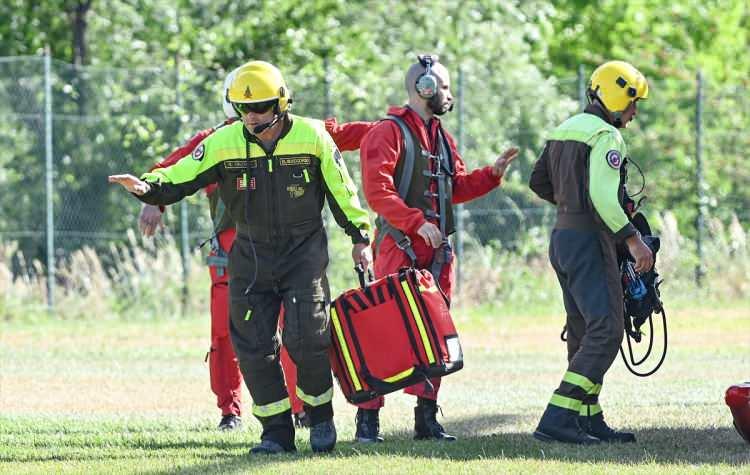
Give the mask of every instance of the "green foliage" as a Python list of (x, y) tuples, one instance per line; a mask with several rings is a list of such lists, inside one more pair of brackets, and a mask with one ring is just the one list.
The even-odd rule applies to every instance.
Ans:
[[(341, 121), (382, 118), (388, 105), (404, 103), (403, 74), (418, 52), (437, 51), (451, 71), (454, 94), (462, 93), (455, 112), (444, 117), (447, 129), (460, 139), (463, 155), (470, 168), (489, 164), (507, 145), (521, 146), (521, 157), (504, 180), (504, 189), (466, 205), (470, 246), (484, 247), (495, 260), (505, 249), (526, 256), (524, 236), (549, 225), (550, 214), (528, 210), (541, 204), (525, 187), (530, 168), (549, 130), (577, 109), (582, 82), (575, 78), (579, 66), (583, 66), (583, 82), (597, 64), (612, 57), (631, 61), (644, 71), (651, 84), (651, 97), (641, 105), (636, 123), (624, 132), (631, 154), (646, 171), (650, 213), (668, 209), (675, 213), (681, 235), (693, 238), (698, 200), (696, 190), (696, 71), (706, 74), (703, 142), (708, 213), (727, 225), (735, 214), (746, 224), (750, 205), (750, 174), (745, 158), (750, 136), (744, 132), (748, 111), (750, 6), (741, 0), (672, 3), (654, 0), (546, 1), (443, 0), (431, 2), (317, 0), (157, 1), (93, 0), (85, 18), (88, 67), (74, 67), (73, 18), (85, 0), (41, 3), (11, 0), (0, 5), (0, 55), (38, 55), (48, 43), (55, 59), (52, 64), (55, 219), (61, 258), (87, 243), (105, 256), (109, 244), (101, 238), (126, 243), (124, 231), (133, 227), (139, 203), (105, 183), (107, 173), (142, 172), (193, 133), (221, 120), (219, 87), (226, 72), (249, 59), (261, 58), (278, 64), (291, 84), (295, 113), (317, 117), (335, 113)], [(42, 58), (29, 57), (0, 63), (0, 111), (7, 119), (0, 124), (0, 186), (13, 192), (0, 195), (0, 230), (7, 239), (21, 238), (18, 249), (31, 260), (44, 256), (44, 92)], [(344, 286), (350, 273), (347, 245), (339, 230), (332, 230), (334, 284)], [(196, 240), (209, 234), (203, 198), (190, 200), (189, 226)], [(356, 180), (359, 176), (357, 154), (348, 154), (347, 163)], [(638, 188), (641, 180), (632, 172), (631, 187)]]

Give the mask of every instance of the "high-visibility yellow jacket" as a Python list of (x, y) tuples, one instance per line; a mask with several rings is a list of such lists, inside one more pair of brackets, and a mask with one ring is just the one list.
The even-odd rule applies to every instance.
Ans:
[(283, 119), (281, 135), (271, 150), (265, 150), (256, 137), (248, 132), (241, 121), (223, 127), (206, 138), (191, 154), (169, 167), (155, 169), (141, 177), (151, 185), (150, 191), (138, 198), (149, 204), (164, 205), (174, 203), (211, 183), (217, 183), (219, 193), (240, 233), (249, 233), (255, 239), (269, 242), (282, 236), (308, 234), (322, 225), (322, 206), (325, 197), (336, 221), (352, 239), (353, 243), (370, 241), (367, 234), (370, 228), (368, 212), (361, 207), (355, 186), (349, 175), (340, 152), (326, 131), (323, 121), (289, 115)]

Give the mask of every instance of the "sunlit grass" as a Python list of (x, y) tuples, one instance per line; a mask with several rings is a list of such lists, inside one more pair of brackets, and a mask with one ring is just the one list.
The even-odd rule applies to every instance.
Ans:
[(2, 332), (3, 358), (0, 385), (0, 470), (9, 473), (92, 472), (187, 473), (240, 472), (259, 470), (270, 473), (507, 473), (528, 472), (561, 473), (747, 472), (750, 468), (750, 451), (731, 427), (731, 418), (722, 398), (727, 386), (747, 379), (750, 365), (750, 304), (738, 300), (728, 307), (679, 309), (670, 313), (670, 345), (667, 360), (660, 372), (647, 380), (629, 376), (618, 359), (606, 379), (601, 401), (611, 425), (633, 429), (639, 437), (638, 444), (589, 449), (541, 443), (530, 437), (541, 412), (564, 369), (565, 347), (558, 339), (562, 318), (552, 313), (514, 316), (489, 310), (455, 312), (465, 351), (466, 368), (445, 380), (440, 400), (444, 415), (440, 419), (461, 441), (450, 445), (411, 441), (414, 399), (402, 394), (391, 395), (382, 414), (383, 445), (364, 447), (352, 443), (354, 410), (336, 393), (335, 404), (340, 443), (332, 456), (312, 456), (305, 431), (297, 433), (298, 455), (251, 459), (246, 451), (259, 437), (259, 424), (245, 416), (245, 430), (228, 435), (214, 430), (219, 418), (208, 384), (208, 372), (203, 360), (208, 342), (208, 319), (133, 321), (12, 322), (4, 324)]

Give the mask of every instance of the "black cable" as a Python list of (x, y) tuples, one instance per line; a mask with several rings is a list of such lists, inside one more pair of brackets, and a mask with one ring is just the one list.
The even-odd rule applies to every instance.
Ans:
[(649, 347), (645, 356), (636, 362), (633, 353), (631, 340), (631, 336), (626, 332), (625, 339), (626, 337), (630, 358), (630, 364), (621, 345), (620, 350), (620, 354), (627, 369), (634, 375), (640, 377), (646, 377), (652, 375), (660, 368), (664, 361), (667, 353), (667, 344), (668, 338), (667, 331), (666, 314), (663, 306), (660, 311), (662, 317), (664, 333), (663, 336), (664, 345), (661, 357), (655, 367), (649, 371), (644, 373), (637, 372), (634, 368), (642, 364), (647, 359), (651, 352), (653, 343), (653, 325), (652, 320), (653, 316), (649, 316), (650, 332), (650, 336)]
[(243, 294), (248, 295), (255, 284), (257, 280), (258, 270), (258, 261), (255, 246), (249, 229), (250, 217), (250, 167), (250, 143), (246, 137), (246, 155), (245, 188), (244, 205), (245, 203), (245, 218), (248, 225), (248, 230), (247, 234), (253, 258), (254, 267), (254, 273), (252, 278), (245, 290)]
[(632, 157), (628, 157), (628, 162), (632, 162), (634, 164), (640, 175), (642, 180), (642, 185), (638, 192), (632, 194), (628, 193), (631, 198), (637, 196), (643, 192), (645, 188), (646, 182), (645, 176), (641, 168), (638, 164)]

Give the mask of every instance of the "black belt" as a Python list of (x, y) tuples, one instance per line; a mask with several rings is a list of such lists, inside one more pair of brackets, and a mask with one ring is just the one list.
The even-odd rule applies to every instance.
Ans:
[(557, 220), (555, 226), (556, 229), (571, 229), (584, 230), (597, 231), (601, 229), (601, 226), (592, 214), (587, 212), (577, 213), (571, 213), (557, 212)]

